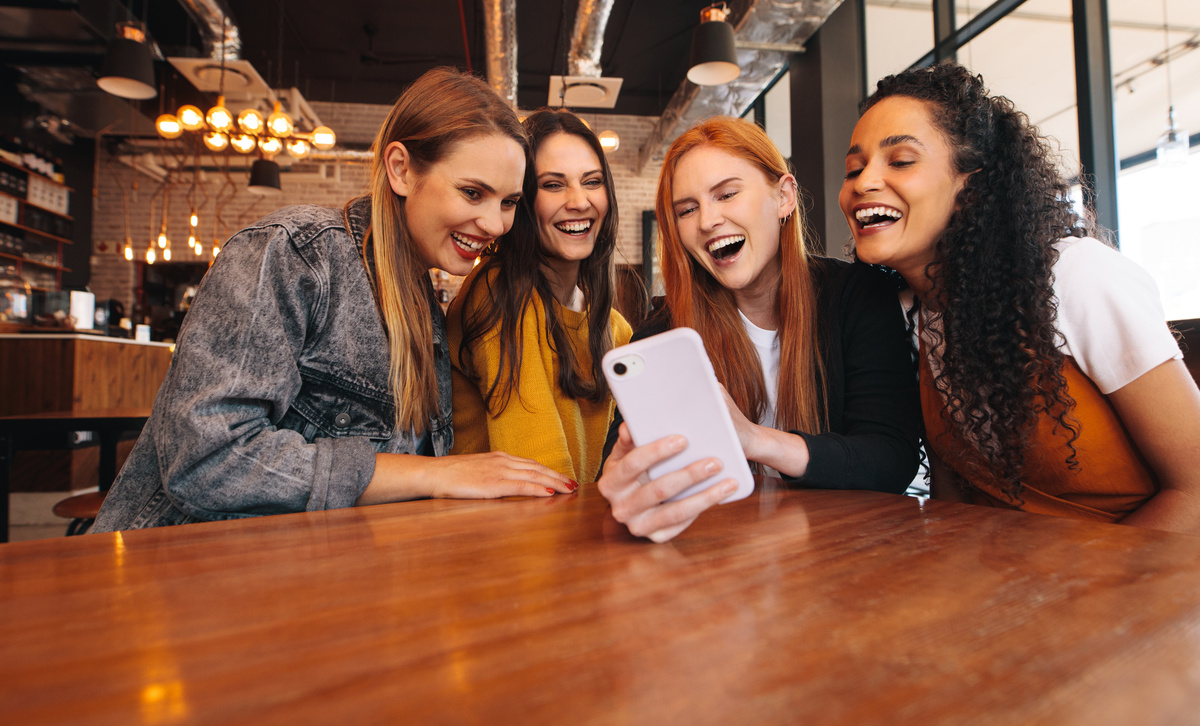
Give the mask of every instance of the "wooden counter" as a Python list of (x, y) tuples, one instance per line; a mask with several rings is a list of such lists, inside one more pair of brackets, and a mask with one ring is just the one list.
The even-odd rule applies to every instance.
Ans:
[(428, 501), (0, 545), (0, 722), (13, 724), (258, 723), (869, 724), (1195, 724), (1200, 703), (1200, 538), (868, 492), (784, 491), (768, 486), (747, 499), (709, 511), (675, 541), (661, 546), (630, 537), (592, 487), (547, 499), (498, 501)]
[(170, 365), (173, 348), (171, 344), (138, 342), (127, 339), (81, 334), (27, 334), (23, 335), (0, 335), (0, 416), (56, 411), (82, 412), (117, 408), (124, 409), (150, 407)]

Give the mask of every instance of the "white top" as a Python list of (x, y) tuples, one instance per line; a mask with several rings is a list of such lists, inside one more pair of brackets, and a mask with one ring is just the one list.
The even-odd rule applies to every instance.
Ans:
[(780, 353), (777, 331), (762, 329), (755, 325), (739, 310), (739, 317), (749, 337), (757, 352), (763, 372), (768, 398), (768, 405), (758, 423), (763, 426), (775, 428), (775, 423), (778, 393), (778, 377), (780, 361)]
[[(1149, 274), (1126, 256), (1093, 238), (1066, 238), (1056, 243), (1060, 256), (1053, 269), (1053, 289), (1058, 302), (1056, 326), (1059, 336), (1059, 350), (1072, 358), (1103, 394), (1108, 395), (1168, 360), (1183, 358), (1178, 345), (1166, 324), (1166, 317), (1156, 284)], [(935, 374), (940, 368), (940, 360), (929, 360)], [(925, 343), (931, 347), (931, 336), (925, 334)]]
[(1183, 358), (1177, 343), (1167, 326), (1164, 309), (1155, 281), (1144, 269), (1117, 251), (1092, 238), (1067, 238), (1056, 244), (1061, 256), (1054, 267), (1054, 292), (1059, 301), (1057, 327), (1061, 336), (1060, 349), (1072, 358), (1105, 395), (1119, 389), (1166, 361)]

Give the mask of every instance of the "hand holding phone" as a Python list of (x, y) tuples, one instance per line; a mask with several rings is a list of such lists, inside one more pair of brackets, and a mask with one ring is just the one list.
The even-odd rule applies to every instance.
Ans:
[(683, 451), (649, 468), (649, 475), (654, 478), (676, 471), (703, 458), (716, 457), (722, 462), (722, 470), (673, 497), (669, 501), (685, 498), (729, 478), (734, 478), (739, 488), (721, 503), (743, 499), (754, 490), (754, 481), (719, 385), (698, 333), (690, 328), (678, 328), (612, 350), (602, 359), (604, 373), (635, 444), (641, 446), (677, 433), (688, 439)]

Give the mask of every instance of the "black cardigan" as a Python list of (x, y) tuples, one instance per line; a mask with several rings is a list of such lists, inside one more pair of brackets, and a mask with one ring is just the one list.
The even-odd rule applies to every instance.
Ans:
[[(881, 271), (859, 262), (853, 264), (830, 258), (811, 257), (809, 261), (815, 284), (825, 377), (829, 432), (818, 434), (792, 431), (806, 440), (811, 458), (805, 475), (797, 479), (783, 477), (788, 483), (823, 489), (866, 489), (902, 494), (916, 475), (919, 459), (920, 402), (915, 366), (895, 283)], [(659, 306), (632, 338), (636, 341), (669, 330), (671, 326), (666, 306)], [(623, 419), (618, 409), (607, 436), (604, 454), (606, 460), (616, 440), (617, 429)]]

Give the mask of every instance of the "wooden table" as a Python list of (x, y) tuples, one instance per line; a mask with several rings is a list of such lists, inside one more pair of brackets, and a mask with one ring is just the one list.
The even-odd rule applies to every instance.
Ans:
[(769, 482), (749, 499), (710, 511), (674, 542), (658, 546), (629, 537), (594, 490), (547, 499), (482, 502), (431, 501), (0, 545), (0, 722), (12, 724), (509, 723), (614, 724), (1194, 724), (1200, 714), (1200, 538), (864, 492), (780, 491)]
[(20, 437), (76, 431), (96, 431), (100, 439), (99, 488), (106, 491), (115, 479), (117, 444), (122, 433), (141, 430), (151, 413), (151, 407), (78, 411), (53, 411), (10, 416), (0, 416), (0, 543), (8, 542), (10, 474), (13, 459)]

